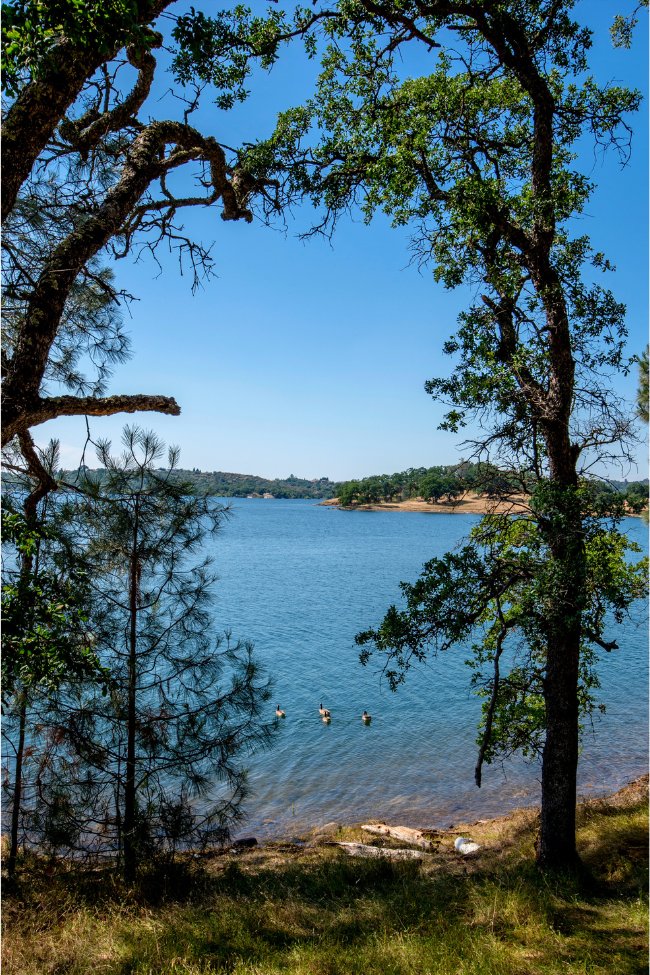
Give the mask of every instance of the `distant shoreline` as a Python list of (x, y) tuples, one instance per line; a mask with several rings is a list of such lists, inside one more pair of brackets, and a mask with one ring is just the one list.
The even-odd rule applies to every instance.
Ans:
[[(496, 500), (484, 495), (467, 494), (455, 501), (429, 503), (420, 498), (397, 502), (383, 502), (368, 504), (355, 504), (344, 506), (339, 504), (338, 498), (326, 499), (318, 502), (319, 505), (333, 507), (345, 512), (362, 511), (368, 512), (401, 511), (429, 514), (470, 514), (475, 515), (498, 514), (522, 514), (530, 511), (527, 495), (514, 495), (506, 500)], [(641, 517), (637, 512), (627, 511), (627, 517)]]
[(484, 515), (490, 513), (521, 513), (529, 510), (527, 499), (525, 495), (513, 496), (506, 501), (496, 501), (484, 495), (467, 494), (453, 502), (443, 502), (429, 503), (420, 498), (396, 502), (385, 502), (369, 504), (355, 504), (347, 506), (340, 505), (337, 498), (322, 500), (319, 504), (325, 506), (331, 506), (343, 511), (404, 511), (431, 514), (463, 514)]

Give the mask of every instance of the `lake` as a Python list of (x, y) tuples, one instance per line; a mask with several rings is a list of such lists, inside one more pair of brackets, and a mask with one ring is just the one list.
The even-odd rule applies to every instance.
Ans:
[[(477, 751), (475, 739), (481, 704), (471, 692), (462, 648), (412, 669), (405, 684), (395, 694), (381, 681), (378, 662), (360, 666), (354, 634), (379, 622), (389, 604), (399, 599), (399, 581), (415, 581), (424, 562), (453, 548), (479, 519), (472, 515), (404, 512), (346, 512), (307, 501), (233, 499), (231, 517), (211, 545), (220, 580), (216, 590), (216, 623), (219, 630), (232, 629), (233, 636), (251, 639), (275, 684), (268, 715), (273, 716), (277, 702), (286, 712), (272, 748), (250, 759), (250, 795), (244, 832), (261, 837), (290, 837), (328, 821), (357, 822), (372, 817), (407, 825), (446, 827), (463, 819), (489, 818), (515, 807), (539, 803), (539, 765), (516, 760), (484, 768), (482, 789), (475, 788), (473, 777)], [(648, 660), (646, 607), (639, 607), (638, 619), (617, 630), (620, 651), (602, 655), (599, 670), (606, 713), (585, 730), (577, 784), (581, 796), (607, 794), (648, 770)], [(623, 529), (647, 551), (647, 529), (640, 519), (627, 518)], [(322, 723), (318, 710), (321, 701), (333, 713), (330, 725)], [(360, 719), (364, 708), (374, 716), (368, 727)]]

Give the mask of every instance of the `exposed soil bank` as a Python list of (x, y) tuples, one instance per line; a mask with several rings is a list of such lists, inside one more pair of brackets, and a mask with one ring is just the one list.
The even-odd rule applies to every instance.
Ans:
[(468, 493), (453, 502), (443, 502), (429, 503), (420, 498), (397, 502), (385, 502), (374, 504), (357, 504), (344, 507), (340, 505), (337, 498), (325, 500), (319, 503), (325, 506), (333, 506), (345, 511), (405, 511), (438, 514), (468, 514), (483, 515), (489, 513), (520, 513), (528, 510), (527, 500), (525, 496), (514, 496), (506, 501), (496, 501), (486, 496)]
[[(506, 500), (495, 500), (485, 495), (468, 493), (453, 502), (445, 501), (431, 503), (419, 498), (396, 502), (384, 502), (369, 504), (356, 504), (345, 506), (339, 504), (338, 498), (327, 499), (318, 503), (323, 506), (331, 506), (343, 511), (405, 511), (432, 514), (469, 514), (478, 515), (507, 513), (514, 514), (529, 512), (528, 500), (525, 495), (514, 495)], [(627, 511), (629, 517), (641, 517), (637, 512)]]
[[(519, 808), (494, 818), (473, 820), (462, 819), (449, 825), (446, 829), (433, 829), (423, 826), (424, 831), (436, 840), (435, 858), (459, 860), (453, 842), (460, 835), (469, 837), (484, 848), (484, 852), (502, 850), (510, 847), (514, 838), (529, 830), (534, 834), (534, 827), (539, 815), (539, 806)], [(381, 837), (375, 837), (361, 830), (361, 823), (348, 823), (331, 822), (314, 828), (291, 840), (278, 837), (271, 839), (263, 839), (256, 849), (262, 862), (269, 858), (274, 861), (283, 853), (327, 845), (342, 839), (358, 841), (380, 846), (399, 846), (404, 844)], [(611, 795), (586, 799), (578, 803), (578, 821), (583, 820), (599, 812), (626, 809), (648, 800), (649, 774), (635, 779)], [(380, 821), (372, 818), (365, 822), (375, 823)], [(396, 821), (389, 825), (402, 825)]]

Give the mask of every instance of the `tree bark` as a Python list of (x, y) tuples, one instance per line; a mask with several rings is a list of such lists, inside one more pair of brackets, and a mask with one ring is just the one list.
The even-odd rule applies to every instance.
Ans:
[[(49, 63), (41, 66), (40, 75), (24, 86), (9, 109), (2, 127), (2, 189), (1, 210), (3, 223), (12, 210), (21, 187), (30, 174), (38, 157), (52, 137), (65, 114), (78, 97), (87, 82), (101, 65), (116, 55), (127, 39), (119, 38), (111, 45), (96, 44), (99, 38), (89, 38), (89, 43), (81, 49), (66, 38), (61, 38), (49, 57)], [(141, 24), (151, 23), (173, 0), (137, 0), (137, 21)]]
[(579, 735), (577, 694), (580, 635), (579, 627), (574, 626), (557, 633), (549, 639), (545, 680), (546, 733), (542, 764), (542, 793), (540, 829), (537, 846), (537, 863), (543, 868), (558, 869), (575, 867), (579, 860), (576, 848), (575, 832), (576, 826), (576, 786)]
[[(63, 415), (93, 413), (92, 399), (68, 397), (42, 399), (40, 393), (51, 349), (56, 338), (69, 294), (75, 280), (87, 262), (124, 228), (124, 224), (152, 182), (188, 160), (204, 160), (209, 166), (213, 192), (211, 200), (222, 199), (224, 220), (251, 220), (252, 216), (244, 202), (246, 190), (235, 191), (236, 182), (228, 173), (224, 151), (214, 138), (206, 137), (191, 127), (174, 122), (152, 122), (137, 135), (129, 149), (119, 179), (93, 213), (53, 249), (33, 289), (13, 352), (8, 362), (2, 389), (2, 446), (19, 430), (58, 415), (53, 408), (58, 402)], [(179, 407), (168, 397), (164, 406), (153, 406), (156, 410), (173, 413)], [(170, 143), (180, 150), (164, 158), (164, 151)]]
[(90, 73), (101, 64), (101, 59), (90, 60), (83, 59), (70, 43), (64, 40), (57, 47), (52, 56), (49, 68), (40, 79), (33, 81), (22, 90), (9, 110), (2, 128), (2, 195), (1, 208), (3, 224), (13, 208), (21, 187), (30, 174), (36, 160), (54, 133), (58, 124), (80, 93)]
[(46, 422), (59, 416), (108, 416), (120, 412), (129, 413), (145, 411), (153, 411), (175, 416), (180, 415), (180, 407), (174, 398), (157, 395), (135, 394), (133, 395), (119, 395), (108, 397), (84, 397), (66, 396), (37, 398), (30, 408), (25, 408), (23, 413), (6, 420), (2, 433), (2, 445), (4, 446), (17, 434), (22, 439), (26, 433), (26, 429)]
[(24, 690), (21, 695), (19, 718), (19, 737), (16, 755), (14, 789), (12, 803), (12, 810), (10, 840), (10, 849), (7, 864), (8, 873), (10, 877), (14, 876), (17, 862), (20, 814), (22, 799), (22, 772), (25, 743), (27, 707), (27, 697)]
[(130, 617), (128, 653), (127, 724), (127, 748), (125, 768), (123, 832), (124, 878), (126, 884), (132, 884), (135, 880), (138, 856), (135, 832), (136, 824), (136, 742), (137, 699), (137, 624), (139, 577), (140, 567), (138, 553), (139, 511), (137, 496), (135, 503), (131, 561), (129, 573), (129, 585)]
[(579, 740), (578, 684), (586, 563), (582, 518), (575, 492), (577, 477), (573, 450), (559, 464), (553, 451), (555, 474), (550, 483), (559, 486), (556, 516), (559, 511), (563, 531), (553, 527), (549, 532), (548, 544), (553, 564), (552, 570), (557, 588), (548, 619), (547, 656), (544, 683), (544, 698), (546, 714), (546, 734), (542, 760), (542, 793), (540, 831), (537, 850), (537, 861), (541, 867), (554, 869), (575, 867), (579, 861), (575, 837)]

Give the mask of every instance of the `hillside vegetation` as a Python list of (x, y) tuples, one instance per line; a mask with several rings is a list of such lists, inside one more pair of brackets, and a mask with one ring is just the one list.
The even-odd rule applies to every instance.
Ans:
[[(490, 464), (462, 462), (456, 465), (436, 466), (428, 468), (411, 468), (405, 471), (388, 474), (375, 475), (362, 479), (343, 482), (338, 486), (338, 501), (344, 507), (400, 501), (420, 498), (433, 504), (443, 501), (452, 502), (468, 493), (480, 494), (492, 498), (496, 498), (524, 493), (530, 490), (532, 485)], [(626, 502), (628, 510), (638, 514), (648, 504), (648, 480), (633, 482), (589, 479), (589, 487), (595, 494)]]
[[(21, 867), (15, 888), (4, 891), (4, 962), (7, 975), (50, 973), (118, 975), (178, 975), (495, 975), (640, 975), (647, 970), (647, 782), (644, 778), (606, 800), (592, 800), (579, 808), (578, 846), (586, 868), (583, 878), (539, 874), (533, 863), (537, 812), (529, 810), (441, 834), (438, 851), (426, 861), (351, 860), (335, 845), (276, 844), (194, 860), (150, 867), (142, 876), (137, 890), (125, 890), (111, 870), (28, 861)], [(463, 859), (453, 851), (453, 839), (465, 831), (482, 845), (476, 857)], [(334, 839), (361, 839), (360, 830), (335, 831)]]
[[(325, 477), (319, 479), (309, 480), (296, 477), (292, 475), (285, 479), (268, 479), (253, 475), (216, 471), (208, 473), (195, 468), (191, 470), (178, 468), (173, 475), (174, 480), (187, 482), (192, 485), (198, 494), (220, 497), (234, 497), (263, 496), (270, 493), (275, 498), (303, 498), (326, 499), (336, 497), (338, 484)], [(73, 484), (79, 480), (81, 471), (59, 471), (59, 480)], [(100, 469), (92, 472), (94, 477), (101, 480), (103, 473)]]
[[(452, 502), (469, 492), (496, 498), (508, 494), (516, 494), (527, 488), (521, 482), (490, 464), (461, 464), (414, 468), (390, 474), (379, 474), (360, 479), (337, 482), (325, 477), (309, 480), (291, 475), (287, 478), (267, 479), (256, 475), (194, 469), (177, 469), (172, 478), (190, 483), (198, 494), (219, 497), (260, 497), (271, 495), (275, 498), (328, 500), (334, 498), (344, 507), (360, 504), (376, 504), (421, 498), (432, 504), (442, 501)], [(638, 514), (648, 503), (648, 480), (628, 481), (610, 480), (590, 480), (591, 488), (600, 494), (609, 494), (627, 502), (628, 509)], [(57, 477), (62, 483), (78, 484), (84, 468), (77, 470), (59, 470)], [(100, 469), (91, 472), (100, 482), (105, 473)], [(9, 473), (4, 480), (8, 487), (13, 480)]]

